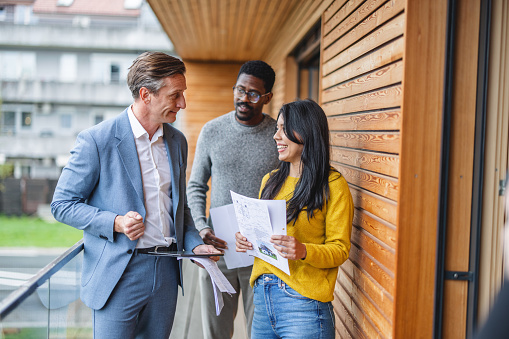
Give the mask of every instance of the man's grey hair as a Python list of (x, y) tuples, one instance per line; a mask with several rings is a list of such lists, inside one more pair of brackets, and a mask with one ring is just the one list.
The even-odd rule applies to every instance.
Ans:
[(146, 88), (151, 92), (155, 94), (164, 86), (164, 78), (178, 74), (184, 75), (186, 70), (184, 63), (179, 59), (162, 52), (145, 52), (137, 57), (129, 68), (127, 79), (127, 83), (132, 95), (135, 100), (139, 98), (139, 92), (142, 87)]

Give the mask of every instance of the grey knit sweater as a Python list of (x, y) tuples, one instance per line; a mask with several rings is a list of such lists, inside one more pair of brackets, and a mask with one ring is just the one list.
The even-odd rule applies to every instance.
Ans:
[(211, 208), (226, 205), (232, 203), (230, 190), (249, 197), (258, 198), (261, 181), (264, 175), (276, 168), (278, 161), (277, 149), (273, 139), (276, 123), (274, 119), (265, 114), (262, 122), (255, 126), (246, 126), (236, 121), (234, 111), (233, 111), (206, 123), (200, 133), (198, 140), (191, 174), (187, 189), (188, 202), (196, 227), (200, 231), (204, 228), (212, 226), (206, 220), (206, 194), (209, 188), (208, 181), (211, 176)]

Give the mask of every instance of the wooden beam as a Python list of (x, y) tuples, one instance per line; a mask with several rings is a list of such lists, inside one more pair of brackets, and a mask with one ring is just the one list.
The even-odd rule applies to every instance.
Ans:
[[(457, 21), (455, 36), (454, 61), (454, 73), (453, 106), (451, 124), (451, 132), (449, 178), (447, 209), (446, 259), (444, 268), (448, 271), (469, 271), (472, 195), (475, 136), (477, 80), (480, 13), (480, 2), (473, 0), (459, 0), (456, 7)], [(442, 334), (446, 338), (458, 338), (466, 336), (466, 331), (468, 292), (468, 282), (446, 282), (444, 289), (443, 326)]]
[(397, 261), (395, 301), (394, 338), (399, 339), (413, 338), (417, 336), (421, 338), (431, 338), (433, 333), (434, 290), (440, 169), (441, 140), (444, 81), (444, 67), (446, 39), (447, 2), (442, 0), (410, 1), (406, 3), (405, 53), (404, 51), (405, 68), (403, 82), (402, 125), (400, 163), (398, 226)]

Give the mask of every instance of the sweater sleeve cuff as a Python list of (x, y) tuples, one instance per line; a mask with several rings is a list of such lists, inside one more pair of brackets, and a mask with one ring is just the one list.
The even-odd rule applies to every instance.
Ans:
[(199, 232), (200, 232), (204, 229), (209, 228), (207, 229), (212, 229), (208, 224), (204, 223), (197, 223), (195, 226), (198, 231)]
[(302, 259), (301, 260), (307, 263), (309, 263), (313, 262), (314, 259), (313, 258), (316, 252), (313, 250), (315, 249), (313, 245), (314, 244), (307, 243), (303, 244), (306, 246), (306, 257)]

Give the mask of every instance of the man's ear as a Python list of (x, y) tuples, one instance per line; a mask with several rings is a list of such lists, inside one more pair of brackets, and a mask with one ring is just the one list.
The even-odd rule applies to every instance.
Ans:
[(266, 100), (264, 104), (269, 104), (273, 96), (273, 94), (271, 91), (269, 94), (265, 96), (265, 100)]
[(150, 101), (150, 91), (145, 87), (141, 87), (139, 91), (139, 95), (141, 100), (146, 104), (148, 104)]

